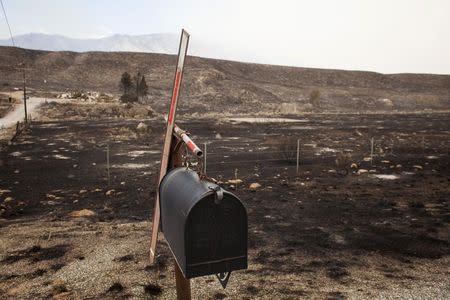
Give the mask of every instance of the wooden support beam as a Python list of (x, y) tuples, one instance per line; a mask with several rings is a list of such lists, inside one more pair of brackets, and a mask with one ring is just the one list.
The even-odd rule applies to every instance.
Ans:
[(159, 187), (161, 181), (167, 172), (168, 168), (172, 137), (175, 123), (175, 118), (178, 100), (179, 92), (181, 84), (185, 58), (186, 57), (189, 39), (189, 34), (184, 30), (182, 30), (178, 55), (178, 59), (176, 69), (173, 88), (171, 101), (167, 123), (162, 155), (160, 170), (156, 194), (153, 217), (152, 230), (152, 234), (150, 244), (150, 264), (153, 264), (155, 259), (160, 221), (160, 210)]
[(191, 300), (191, 291), (190, 280), (185, 278), (184, 277), (177, 263), (174, 258), (174, 270), (176, 283), (177, 297), (178, 300)]

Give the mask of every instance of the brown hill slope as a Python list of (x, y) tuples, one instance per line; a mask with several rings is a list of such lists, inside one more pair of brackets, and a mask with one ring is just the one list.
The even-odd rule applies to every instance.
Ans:
[[(443, 109), (450, 109), (450, 75), (412, 74), (401, 74), (387, 75), (371, 72), (315, 69), (243, 63), (194, 57), (188, 57), (182, 93), (185, 99), (181, 108), (184, 112), (203, 111), (241, 113), (295, 113), (311, 109), (309, 98), (310, 92), (317, 89), (320, 93), (319, 106), (316, 110), (340, 111)], [(149, 94), (148, 101), (155, 106), (165, 105), (169, 98), (176, 58), (172, 55), (118, 52), (89, 52), (85, 53), (40, 51), (9, 47), (0, 47), (0, 85), (21, 86), (21, 73), (16, 67), (23, 61), (30, 68), (28, 72), (29, 84), (34, 89), (44, 91), (93, 90), (114, 93), (119, 93), (118, 82), (122, 73), (127, 71), (133, 74), (139, 71), (145, 75), (149, 86)]]

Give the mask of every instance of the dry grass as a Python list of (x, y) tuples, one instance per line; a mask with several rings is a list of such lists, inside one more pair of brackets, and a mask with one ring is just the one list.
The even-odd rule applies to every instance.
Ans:
[[(183, 105), (180, 106), (180, 112), (223, 113), (227, 112), (252, 114), (258, 111), (273, 114), (295, 114), (309, 111), (313, 108), (309, 100), (310, 93), (315, 90), (320, 91), (320, 111), (348, 112), (363, 111), (407, 111), (427, 109), (440, 110), (449, 109), (448, 95), (450, 91), (450, 75), (403, 74), (387, 75), (370, 72), (360, 72), (337, 70), (327, 70), (251, 64), (190, 57), (187, 61), (182, 89)], [(0, 73), (7, 75), (6, 81), (15, 87), (21, 86), (18, 71), (10, 67), (24, 61), (31, 67), (30, 78), (40, 78), (43, 73), (47, 74), (47, 85), (40, 80), (31, 81), (32, 88), (43, 91), (92, 90), (111, 93), (119, 93), (118, 84), (121, 74), (126, 70), (138, 69), (146, 78), (149, 88), (148, 102), (158, 111), (165, 110), (170, 98), (173, 81), (173, 68), (176, 63), (176, 56), (141, 53), (77, 53), (36, 51), (4, 47), (0, 47)]]
[(139, 119), (143, 119), (155, 116), (154, 112), (148, 105), (138, 104), (124, 104), (117, 102), (109, 102), (101, 103), (79, 101), (81, 102), (59, 103), (52, 102), (44, 104), (40, 107), (38, 120), (42, 121), (55, 120), (74, 120), (118, 118), (131, 119), (129, 118)]

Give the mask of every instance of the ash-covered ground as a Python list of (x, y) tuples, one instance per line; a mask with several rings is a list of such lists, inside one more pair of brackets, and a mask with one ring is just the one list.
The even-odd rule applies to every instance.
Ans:
[[(224, 291), (213, 275), (192, 280), (193, 299), (291, 299), (308, 298), (331, 299), (364, 299), (383, 298), (450, 299), (450, 184), (450, 126), (448, 114), (310, 114), (298, 117), (292, 122), (269, 122), (265, 120), (180, 120), (179, 125), (192, 133), (192, 138), (201, 146), (207, 142), (207, 175), (223, 182), (222, 186), (238, 195), (247, 206), (249, 217), (249, 269), (232, 273), (228, 287)], [(173, 260), (162, 236), (158, 247), (159, 255), (156, 266), (148, 266), (148, 249), (164, 122), (156, 118), (142, 121), (149, 127), (144, 131), (135, 129), (140, 121), (133, 119), (37, 121), (13, 143), (2, 150), (0, 172), (0, 294), (7, 299), (31, 299), (52, 297), (56, 299), (152, 298), (175, 299)], [(283, 147), (282, 143), (295, 143), (300, 142), (299, 174), (291, 157), (294, 147)], [(109, 182), (106, 162), (107, 144), (110, 152), (110, 175)], [(369, 161), (372, 136), (374, 140), (373, 160)], [(336, 161), (341, 152), (346, 154), (344, 162)], [(260, 185), (255, 191), (248, 188), (253, 182)]]

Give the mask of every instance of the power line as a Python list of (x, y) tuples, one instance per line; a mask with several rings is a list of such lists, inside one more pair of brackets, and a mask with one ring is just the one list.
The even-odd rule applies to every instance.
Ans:
[(0, 5), (1, 3), (2, 8), (5, 18), (9, 31), (13, 47), (15, 47), (15, 44), (11, 29), (7, 16), (3, 3), (3, 0), (0, 0)]

